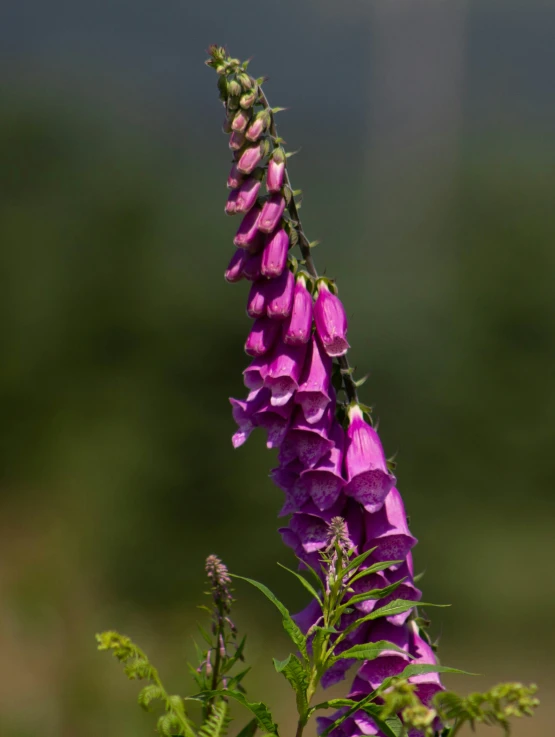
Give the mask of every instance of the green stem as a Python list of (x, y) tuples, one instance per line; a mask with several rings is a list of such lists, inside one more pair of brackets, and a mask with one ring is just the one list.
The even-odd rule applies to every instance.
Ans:
[[(296, 228), (299, 238), (299, 246), (308, 271), (316, 280), (319, 276), (313, 259), (310, 246), (309, 241), (304, 232), (294, 197), (292, 194), (287, 207), (292, 218), (297, 224)], [(341, 370), (344, 388), (349, 402), (358, 402), (357, 387), (350, 371), (350, 366), (347, 356), (344, 355), (337, 358)], [(278, 137), (277, 130), (273, 113), (266, 96), (261, 87), (259, 88), (260, 102), (265, 109), (269, 110), (271, 115), (270, 134), (274, 140)], [(284, 181), (286, 186), (293, 192), (287, 166), (287, 161), (285, 165)]]

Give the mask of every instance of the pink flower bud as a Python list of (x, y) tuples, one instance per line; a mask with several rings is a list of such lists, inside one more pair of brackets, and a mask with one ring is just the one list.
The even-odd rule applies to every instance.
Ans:
[(261, 232), (270, 233), (278, 226), (285, 208), (285, 198), (279, 194), (272, 194), (263, 207), (258, 227)]
[(268, 285), (266, 308), (268, 317), (279, 320), (285, 318), (290, 314), (292, 306), (295, 281), (293, 274), (289, 269), (285, 269), (279, 277), (268, 281)]
[(261, 184), (259, 180), (253, 178), (249, 178), (241, 184), (236, 201), (236, 206), (235, 213), (246, 213), (252, 208), (256, 201)]
[(237, 150), (241, 149), (244, 144), (245, 140), (244, 133), (237, 131), (233, 131), (229, 139), (229, 148), (233, 150)]
[(268, 166), (266, 178), (266, 187), (269, 192), (278, 192), (282, 189), (285, 171), (285, 162), (283, 161), (278, 162), (273, 157), (268, 161)]
[(244, 150), (237, 164), (238, 171), (244, 174), (250, 174), (260, 162), (263, 155), (262, 146), (259, 143)]
[(247, 314), (252, 318), (260, 317), (266, 314), (267, 295), (270, 282), (264, 278), (253, 282), (247, 302)]
[(232, 215), (237, 213), (238, 190), (233, 190), (229, 193), (225, 208), (225, 213), (228, 215)]
[(312, 330), (312, 297), (306, 287), (306, 280), (302, 274), (297, 277), (294, 291), (293, 302), (291, 314), (284, 335), (284, 342), (290, 344), (296, 344), (307, 343), (310, 338)]
[(257, 223), (262, 209), (256, 205), (250, 209), (243, 219), (241, 223), (234, 239), (234, 244), (239, 247), (244, 248), (252, 248), (258, 239), (258, 232)]
[(249, 122), (250, 117), (248, 113), (244, 110), (239, 110), (234, 117), (231, 125), (232, 131), (243, 132), (245, 131)]
[(255, 119), (248, 128), (246, 132), (246, 139), (253, 142), (258, 140), (265, 130), (267, 126), (266, 117), (266, 112), (264, 111), (259, 113)]
[(261, 317), (256, 319), (245, 344), (245, 349), (246, 353), (254, 357), (263, 355), (271, 349), (277, 338), (281, 330), (281, 325), (278, 321), (270, 319), (266, 317)]
[(287, 257), (289, 246), (289, 239), (285, 230), (281, 227), (280, 229), (266, 236), (261, 265), (261, 273), (265, 276), (271, 278), (279, 276), (283, 271), (287, 262)]
[(243, 263), (242, 271), (244, 278), (250, 281), (254, 281), (260, 278), (261, 274), (261, 265), (262, 253), (253, 253), (239, 249), (245, 256)]
[(332, 294), (324, 281), (320, 281), (318, 285), (318, 295), (314, 307), (314, 315), (317, 332), (328, 355), (334, 357), (344, 355), (350, 347), (346, 339), (347, 327), (347, 320), (344, 308), (338, 297)]
[(227, 182), (227, 187), (230, 189), (237, 189), (242, 183), (244, 179), (243, 175), (238, 171), (237, 165), (238, 164), (234, 163), (229, 174)]
[(247, 252), (240, 249), (237, 249), (233, 255), (227, 268), (224, 274), (226, 280), (231, 283), (240, 281), (244, 276), (243, 270), (245, 258), (247, 256)]

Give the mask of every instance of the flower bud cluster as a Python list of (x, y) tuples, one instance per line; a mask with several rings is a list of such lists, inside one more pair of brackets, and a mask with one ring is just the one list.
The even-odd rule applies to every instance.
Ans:
[[(253, 360), (242, 374), (249, 394), (243, 399), (230, 399), (238, 428), (232, 438), (235, 448), (243, 444), (255, 428), (266, 430), (267, 448), (278, 448), (278, 465), (270, 476), (286, 497), (281, 515), (291, 515), (288, 524), (279, 531), (301, 561), (320, 571), (320, 556), (329, 546), (329, 525), (340, 516), (347, 524), (341, 535), (356, 555), (375, 548), (363, 565), (368, 567), (377, 562), (396, 561), (385, 570), (360, 578), (353, 586), (353, 595), (399, 583), (389, 599), (419, 600), (421, 595), (414, 583), (411, 550), (417, 541), (409, 532), (404, 506), (379, 438), (366, 412), (346, 388), (347, 401), (341, 402), (333, 384), (334, 376), (345, 376), (338, 365), (348, 350), (346, 313), (332, 281), (316, 275), (304, 252), (300, 265), (288, 250), (304, 238), (286, 170), (286, 154), (276, 133), (272, 112), (257, 80), (248, 77), (245, 65), (227, 57), (224, 49), (211, 49), (209, 64), (218, 71), (220, 94), (226, 110), (224, 129), (228, 133), (233, 162), (228, 179), (229, 194), (225, 212), (243, 216), (234, 238), (235, 250), (224, 276), (231, 283), (245, 278), (252, 283), (247, 301), (247, 313), (254, 321), (244, 347)], [(426, 638), (420, 632), (410, 610), (358, 626), (340, 645), (346, 649), (358, 643), (386, 640), (395, 643), (404, 652), (390, 651), (360, 666), (352, 688), (352, 698), (364, 697), (390, 676), (398, 675), (409, 663), (435, 664), (435, 656)], [(382, 733), (362, 711), (343, 723), (340, 730), (345, 735)], [(425, 706), (441, 687), (437, 673), (410, 678)], [(343, 615), (343, 627), (388, 602), (370, 599), (354, 605), (352, 612)], [(327, 687), (343, 678), (352, 661), (340, 660), (323, 675), (322, 683)], [(320, 615), (313, 603), (296, 617), (299, 625), (306, 633)]]

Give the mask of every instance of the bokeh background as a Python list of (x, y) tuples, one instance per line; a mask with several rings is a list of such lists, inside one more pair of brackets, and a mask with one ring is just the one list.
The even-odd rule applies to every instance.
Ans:
[[(545, 700), (535, 720), (516, 725), (515, 737), (550, 735), (555, 715), (553, 688), (555, 421), (555, 89), (555, 7), (546, 0), (448, 0), (283, 0), (279, 3), (175, 0), (7, 0), (0, 10), (0, 415), (0, 734), (4, 737), (135, 737), (152, 734), (154, 720), (136, 707), (137, 684), (127, 682), (116, 663), (95, 649), (94, 632), (117, 627), (144, 645), (173, 691), (192, 691), (186, 668), (203, 593), (203, 560), (212, 551), (223, 557), (233, 571), (264, 580), (295, 610), (307, 602), (276, 562), (293, 563), (276, 530), (281, 494), (266, 477), (273, 461), (260, 436), (233, 452), (228, 396), (243, 394), (246, 287), (223, 282), (235, 224), (223, 216), (229, 158), (213, 72), (203, 66), (206, 47), (213, 41), (252, 61), (254, 75), (268, 75), (267, 92), (273, 104), (291, 108), (279, 120), (290, 149), (303, 149), (290, 163), (294, 184), (306, 192), (302, 213), (308, 235), (323, 241), (315, 253), (320, 269), (337, 278), (351, 320), (352, 361), (370, 377), (361, 394), (375, 408), (387, 454), (398, 453), (398, 475), (418, 544), (416, 566), (425, 571), (425, 599), (453, 604), (433, 614), (443, 662), (483, 674), (478, 679), (446, 678), (447, 684), (467, 692), (503, 679), (539, 682)], [(270, 661), (288, 652), (275, 611), (244, 585), (239, 587), (236, 620), (249, 632), (250, 696), (269, 700), (289, 733), (293, 701)]]

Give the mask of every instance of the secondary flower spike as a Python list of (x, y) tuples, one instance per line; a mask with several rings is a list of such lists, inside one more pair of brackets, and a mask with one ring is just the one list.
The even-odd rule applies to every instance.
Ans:
[[(412, 550), (417, 541), (409, 531), (404, 505), (377, 432), (362, 411), (346, 354), (348, 350), (346, 311), (331, 280), (318, 275), (310, 246), (299, 219), (299, 204), (289, 179), (284, 144), (276, 130), (274, 114), (262, 90), (261, 81), (251, 78), (239, 61), (229, 58), (224, 49), (212, 47), (210, 63), (225, 80), (218, 86), (226, 111), (225, 131), (229, 134), (234, 161), (227, 183), (230, 192), (226, 212), (244, 215), (233, 242), (237, 248), (225, 273), (229, 283), (245, 278), (252, 282), (246, 311), (253, 320), (244, 351), (253, 358), (242, 374), (248, 393), (245, 399), (230, 399), (237, 428), (232, 441), (236, 448), (244, 443), (255, 428), (266, 431), (266, 447), (278, 449), (278, 464), (270, 476), (285, 496), (280, 516), (291, 516), (280, 532), (285, 544), (291, 547), (303, 564), (318, 570), (324, 592), (330, 590), (334, 569), (323, 570), (320, 564), (335, 554), (329, 550), (330, 538), (342, 540), (339, 546), (344, 559), (368, 553), (346, 595), (348, 607), (332, 636), (340, 653), (357, 645), (385, 640), (393, 646), (370, 660), (338, 659), (321, 677), (324, 688), (343, 679), (350, 666), (358, 667), (349, 696), (359, 701), (381, 685), (386, 677), (399, 674), (409, 662), (435, 665), (435, 655), (415, 620), (414, 605), (422, 597), (414, 582)], [(386, 736), (368, 713), (358, 710), (330, 734), (334, 737)], [(425, 705), (442, 688), (438, 675), (433, 673), (408, 678)], [(294, 618), (305, 634), (322, 616), (316, 601)], [(358, 624), (358, 620), (397, 599), (409, 602), (398, 611)], [(332, 725), (339, 713), (318, 719), (320, 732)], [(387, 589), (376, 599), (376, 590)], [(417, 737), (411, 729), (406, 737)]]

